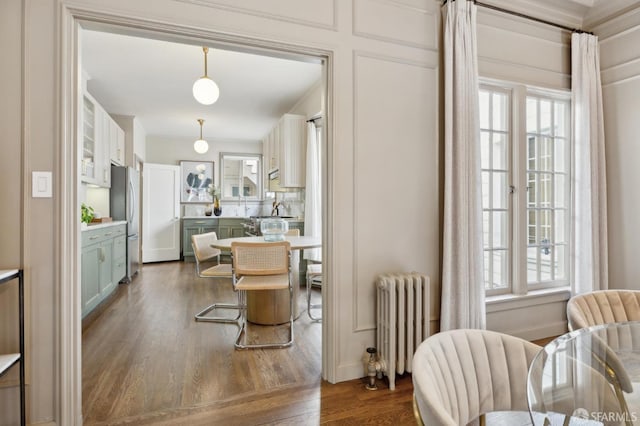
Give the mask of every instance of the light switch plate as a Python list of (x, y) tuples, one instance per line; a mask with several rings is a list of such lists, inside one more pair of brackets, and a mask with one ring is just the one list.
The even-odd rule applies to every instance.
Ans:
[(32, 171), (32, 198), (52, 198), (52, 172), (42, 171)]

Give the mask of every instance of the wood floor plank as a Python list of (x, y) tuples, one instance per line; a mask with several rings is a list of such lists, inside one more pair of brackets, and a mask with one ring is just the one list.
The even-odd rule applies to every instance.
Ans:
[[(144, 265), (131, 284), (120, 285), (116, 294), (89, 323), (83, 325), (83, 416), (85, 425), (307, 425), (330, 424), (414, 424), (411, 405), (411, 376), (397, 379), (397, 390), (391, 393), (381, 381), (379, 391), (365, 391), (364, 381), (358, 380), (332, 385), (321, 380), (321, 323), (311, 322), (304, 311), (294, 323), (295, 340), (291, 348), (262, 350), (235, 350), (233, 345), (238, 329), (234, 324), (195, 322), (193, 315), (214, 301), (234, 302), (236, 297), (228, 281), (205, 279), (195, 276), (193, 263), (168, 262)], [(258, 332), (283, 332), (270, 326)], [(299, 304), (305, 306), (305, 292), (301, 290)], [(320, 290), (314, 289), (316, 299)]]

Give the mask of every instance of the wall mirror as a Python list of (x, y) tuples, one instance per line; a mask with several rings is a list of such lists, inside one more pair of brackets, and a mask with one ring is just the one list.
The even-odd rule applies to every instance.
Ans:
[(221, 197), (223, 200), (238, 199), (261, 199), (262, 189), (262, 155), (258, 154), (234, 153), (220, 153), (221, 184), (220, 185)]

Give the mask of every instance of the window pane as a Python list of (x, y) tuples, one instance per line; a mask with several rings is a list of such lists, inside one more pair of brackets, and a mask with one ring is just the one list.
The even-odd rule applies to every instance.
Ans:
[(489, 202), (490, 198), (490, 172), (482, 172), (482, 204), (483, 208), (491, 208), (491, 206)]
[(534, 283), (538, 281), (537, 276), (537, 259), (538, 247), (529, 247), (527, 250), (527, 283)]
[(565, 139), (556, 138), (554, 142), (554, 170), (558, 172), (567, 172), (566, 155), (566, 148), (567, 144)]
[(493, 133), (492, 156), (493, 160), (492, 169), (507, 170), (507, 146), (506, 135), (502, 133)]
[(552, 171), (552, 139), (545, 137), (541, 137), (538, 139), (539, 145), (538, 156), (538, 160), (537, 164), (538, 170), (545, 171)]
[(552, 197), (552, 181), (553, 175), (549, 173), (541, 173), (537, 176), (539, 176), (539, 186), (538, 184), (539, 193), (536, 195), (539, 202), (539, 207), (551, 207)]
[(529, 210), (528, 213), (528, 221), (527, 225), (528, 229), (528, 245), (536, 245), (538, 240), (537, 235), (537, 219), (536, 221), (537, 211), (535, 210)]
[(556, 102), (555, 105), (555, 136), (565, 137), (567, 136), (566, 127), (567, 104), (563, 102)]
[(480, 121), (480, 125), (481, 129), (490, 129), (490, 122), (489, 118), (490, 110), (490, 97), (489, 92), (485, 91), (480, 91), (479, 95)]
[(551, 240), (551, 228), (552, 224), (551, 221), (551, 210), (545, 210), (547, 209), (538, 211), (538, 225), (540, 241), (540, 245), (549, 245)]
[(566, 226), (566, 210), (554, 210), (555, 217), (554, 226), (555, 226), (554, 231), (555, 243), (567, 243)]
[(491, 242), (489, 233), (490, 231), (490, 214), (492, 214), (488, 211), (483, 211), (483, 247), (486, 248), (490, 248), (491, 246), (490, 247)]
[(537, 170), (536, 157), (536, 138), (533, 136), (527, 136), (527, 170)]
[(552, 267), (552, 262), (553, 248), (547, 247), (541, 247), (540, 252), (540, 281), (551, 281), (552, 279), (551, 271)]
[(492, 248), (507, 248), (508, 234), (508, 225), (507, 212), (503, 211), (493, 211)]
[(499, 93), (493, 93), (493, 129), (496, 130), (507, 131), (507, 96), (503, 94)]
[(537, 100), (534, 98), (527, 98), (526, 104), (527, 128), (527, 133), (537, 133), (538, 129), (537, 124)]
[(552, 126), (551, 119), (552, 115), (551, 110), (551, 101), (547, 100), (540, 100), (540, 134), (550, 135)]
[(490, 277), (491, 269), (490, 270), (491, 262), (491, 251), (484, 251), (484, 273), (485, 289), (489, 291), (492, 287), (489, 277)]
[(537, 198), (537, 189), (538, 187), (536, 181), (536, 173), (527, 173), (527, 203), (528, 207), (535, 207)]
[(491, 168), (490, 161), (490, 132), (482, 131), (481, 134), (481, 169), (487, 169)]
[(554, 272), (556, 280), (567, 280), (566, 269), (566, 246), (561, 245), (554, 248), (554, 256), (555, 260), (554, 264), (555, 268)]
[(566, 176), (562, 174), (555, 174), (555, 186), (554, 203), (555, 207), (567, 207), (566, 190), (565, 186), (566, 184)]
[(508, 264), (507, 251), (503, 250), (498, 250), (493, 252), (493, 284), (494, 288), (503, 288), (507, 287), (508, 283), (507, 279), (508, 275)]
[(503, 209), (507, 208), (507, 195), (508, 191), (507, 182), (507, 172), (493, 172), (493, 192), (492, 196), (493, 208), (499, 208)]

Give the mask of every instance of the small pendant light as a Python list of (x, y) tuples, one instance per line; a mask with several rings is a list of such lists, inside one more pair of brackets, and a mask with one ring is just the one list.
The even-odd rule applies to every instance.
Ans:
[(216, 83), (207, 76), (207, 60), (208, 48), (203, 46), (204, 58), (204, 75), (193, 84), (193, 95), (198, 102), (205, 105), (210, 105), (216, 102), (219, 97), (219, 89)]
[(204, 121), (203, 119), (199, 119), (197, 120), (200, 125), (200, 138), (194, 142), (194, 149), (197, 153), (202, 154), (203, 154), (207, 152), (209, 147), (207, 142), (203, 139), (202, 132), (202, 128)]

